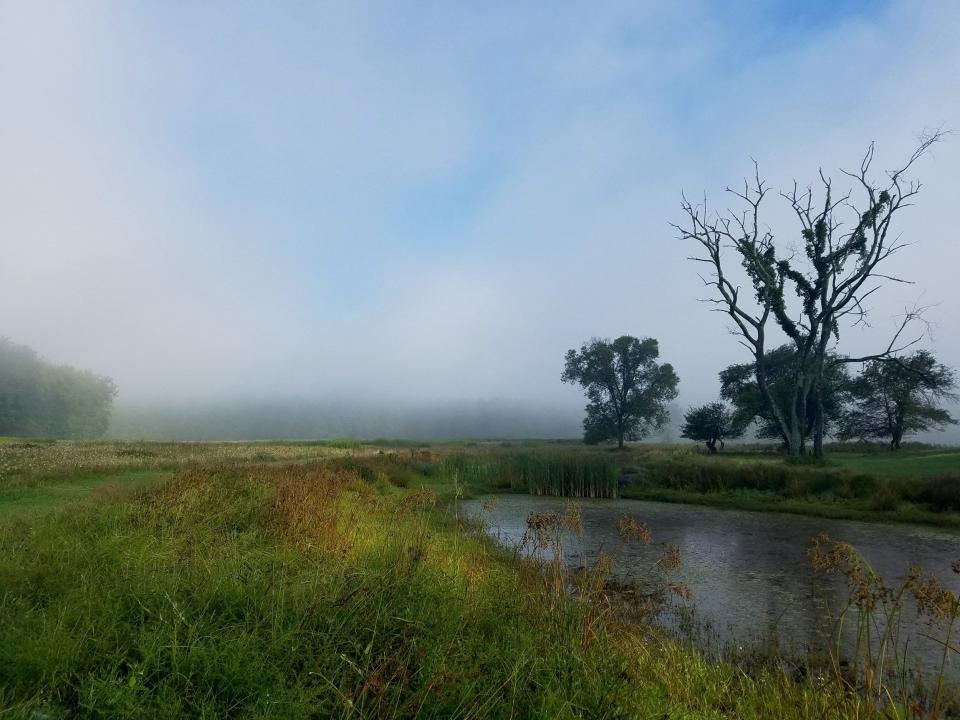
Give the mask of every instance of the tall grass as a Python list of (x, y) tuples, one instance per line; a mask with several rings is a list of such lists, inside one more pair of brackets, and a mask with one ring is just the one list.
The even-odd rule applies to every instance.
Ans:
[(616, 498), (618, 488), (616, 466), (610, 457), (597, 453), (553, 451), (515, 452), (492, 454), (473, 454), (457, 453), (446, 456), (442, 462), (447, 473), (456, 473), (461, 480), (469, 484), (528, 492), (535, 495), (547, 495), (586, 498)]
[(322, 463), (191, 469), (148, 491), (0, 527), (0, 715), (5, 718), (471, 718), (561, 718), (704, 717), (769, 718), (880, 717), (845, 688), (797, 679), (774, 667), (747, 674), (730, 665), (712, 663), (654, 632), (620, 621), (596, 583), (572, 598), (480, 537), (460, 529), (449, 514), (432, 509), (436, 499), (429, 491), (390, 489), (386, 493), (354, 471)]
[(652, 458), (645, 461), (639, 470), (636, 480), (639, 484), (705, 493), (733, 490), (750, 490), (775, 492), (788, 497), (801, 497), (830, 494), (840, 498), (864, 498), (874, 493), (879, 485), (875, 477), (866, 474), (845, 472), (839, 469), (814, 465), (793, 465), (783, 462), (756, 462), (720, 459), (711, 457), (690, 456), (683, 458)]
[[(911, 567), (900, 582), (888, 585), (850, 544), (833, 540), (824, 533), (814, 538), (809, 551), (814, 570), (845, 576), (850, 594), (836, 616), (836, 648), (831, 654), (832, 668), (837, 681), (860, 693), (870, 708), (882, 709), (891, 706), (914, 707), (931, 718), (956, 717), (960, 707), (946, 696), (946, 673), (951, 657), (960, 651), (956, 645), (955, 632), (960, 615), (960, 596), (946, 588), (939, 579), (926, 573), (919, 567)], [(917, 616), (923, 619), (926, 631), (922, 635), (942, 647), (939, 670), (929, 691), (918, 697), (917, 683), (907, 662), (907, 649), (911, 638), (901, 638), (901, 621), (911, 599)], [(856, 639), (852, 662), (842, 662), (839, 650), (844, 633), (851, 626)], [(953, 573), (960, 573), (960, 561), (953, 565)]]
[(638, 489), (656, 488), (706, 494), (745, 490), (771, 493), (786, 499), (811, 499), (835, 501), (861, 501), (865, 508), (880, 512), (894, 512), (905, 502), (930, 513), (960, 512), (960, 475), (935, 475), (918, 477), (880, 478), (873, 474), (830, 465), (809, 465), (780, 462), (758, 462), (736, 458), (693, 456), (683, 457), (644, 457), (630, 479)]
[(89, 476), (132, 471), (146, 471), (173, 470), (214, 465), (241, 465), (271, 460), (284, 461), (305, 460), (344, 455), (355, 446), (336, 448), (327, 444), (276, 442), (250, 443), (216, 442), (129, 442), (107, 441), (86, 442), (72, 441), (19, 441), (0, 444), (0, 489), (34, 486)]

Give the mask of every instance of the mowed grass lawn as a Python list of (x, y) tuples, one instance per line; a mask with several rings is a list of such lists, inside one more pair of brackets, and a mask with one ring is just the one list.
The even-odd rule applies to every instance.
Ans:
[(919, 449), (905, 448), (895, 452), (880, 451), (871, 453), (854, 453), (834, 452), (829, 457), (830, 461), (850, 470), (870, 474), (880, 478), (897, 478), (951, 476), (960, 476), (960, 449), (952, 448), (941, 448)]
[[(845, 469), (853, 472), (870, 474), (878, 478), (899, 478), (949, 476), (960, 476), (960, 448), (945, 447), (917, 448), (906, 447), (894, 452), (879, 448), (866, 451), (844, 449), (840, 446), (834, 446), (827, 451), (824, 466)], [(704, 459), (743, 465), (752, 465), (758, 463), (783, 463), (783, 457), (774, 453), (738, 452), (736, 445), (728, 445), (727, 450), (709, 458), (704, 455)], [(695, 446), (674, 446), (674, 450), (679, 447), (700, 450)], [(640, 457), (650, 454), (641, 451)], [(670, 452), (664, 449), (659, 452)]]

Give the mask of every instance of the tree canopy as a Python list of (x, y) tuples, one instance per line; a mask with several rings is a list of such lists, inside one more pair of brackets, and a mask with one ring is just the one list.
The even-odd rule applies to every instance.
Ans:
[(717, 452), (716, 446), (718, 442), (722, 443), (726, 439), (734, 438), (742, 434), (742, 428), (735, 425), (733, 412), (723, 402), (714, 402), (689, 409), (685, 414), (682, 429), (682, 437), (693, 440), (704, 442), (711, 455)]
[(31, 349), (0, 337), (0, 435), (30, 437), (73, 438), (89, 438), (101, 436), (107, 429), (113, 400), (117, 392), (113, 381), (108, 378), (62, 365), (55, 365), (43, 360)]
[(625, 441), (642, 439), (653, 429), (661, 429), (669, 418), (667, 403), (677, 396), (678, 377), (669, 363), (658, 364), (659, 348), (657, 340), (652, 338), (641, 339), (626, 335), (613, 340), (595, 339), (582, 345), (579, 351), (572, 349), (566, 353), (562, 381), (583, 386), (588, 401), (584, 423), (584, 440), (593, 443), (615, 438), (621, 449)]
[[(742, 432), (755, 421), (757, 437), (764, 439), (778, 439), (786, 443), (787, 439), (781, 425), (774, 416), (760, 389), (757, 377), (756, 362), (730, 365), (720, 372), (721, 397), (733, 404), (732, 425)], [(784, 344), (766, 353), (763, 368), (763, 378), (769, 393), (780, 405), (791, 401), (798, 355), (796, 348), (791, 344)], [(835, 356), (829, 353), (822, 382), (821, 396), (824, 431), (836, 426), (843, 414), (850, 390), (850, 379), (845, 364), (832, 362)], [(786, 417), (796, 418), (801, 424), (797, 431), (804, 444), (813, 432), (817, 413), (815, 406), (817, 398), (806, 397), (807, 408)]]
[(909, 356), (869, 361), (851, 387), (853, 403), (844, 415), (840, 436), (845, 439), (889, 439), (892, 450), (899, 449), (904, 436), (921, 431), (939, 429), (958, 422), (939, 404), (946, 399), (956, 399), (953, 389), (956, 383), (953, 370), (938, 362), (932, 353), (923, 349)]

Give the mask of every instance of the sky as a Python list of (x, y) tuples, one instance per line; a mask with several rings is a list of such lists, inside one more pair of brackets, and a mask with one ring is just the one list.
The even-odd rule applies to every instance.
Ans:
[[(336, 397), (382, 403), (500, 398), (569, 408), (583, 403), (579, 389), (560, 384), (563, 353), (594, 336), (654, 336), (681, 378), (679, 402), (683, 407), (715, 398), (719, 369), (747, 358), (721, 316), (709, 312), (690, 247), (676, 238), (682, 192), (726, 207), (724, 188), (751, 172), (753, 157), (774, 189), (857, 166), (868, 143), (877, 142), (877, 171), (901, 164), (928, 127), (960, 128), (960, 4), (948, 2), (675, 2), (304, 3), (0, 2), (0, 333), (52, 359), (112, 376), (124, 403), (243, 397)], [(952, 137), (915, 166), (925, 188), (897, 226), (911, 245), (889, 269), (916, 284), (897, 284), (872, 299), (872, 327), (844, 331), (841, 349), (858, 354), (884, 345), (904, 305), (931, 305), (932, 334), (922, 341), (948, 363), (960, 367), (960, 301), (955, 213), (960, 137)], [(783, 201), (772, 196), (766, 220), (787, 248), (800, 237)]]

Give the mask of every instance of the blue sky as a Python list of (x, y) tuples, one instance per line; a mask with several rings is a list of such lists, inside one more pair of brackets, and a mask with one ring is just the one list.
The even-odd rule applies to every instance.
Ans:
[[(925, 126), (959, 127), (960, 7), (950, 3), (767, 2), (559, 3), (39, 3), (0, 5), (0, 86), (7, 110), (0, 119), (0, 204), (0, 332), (58, 359), (114, 375), (125, 398), (362, 393), (384, 398), (508, 398), (579, 404), (577, 392), (558, 383), (563, 351), (594, 335), (654, 335), (681, 375), (681, 404), (703, 401), (716, 393), (716, 371), (742, 355), (722, 323), (697, 302), (699, 280), (668, 223), (678, 221), (681, 190), (722, 202), (723, 188), (748, 172), (752, 155), (775, 186), (857, 162), (868, 141), (877, 140), (881, 166), (899, 163)], [(960, 260), (948, 213), (956, 191), (958, 144), (954, 138), (917, 169), (929, 188), (901, 229), (920, 241), (899, 267), (919, 285), (894, 289), (875, 305), (875, 328), (845, 335), (851, 350), (881, 343), (898, 308), (919, 298), (936, 305), (933, 347), (949, 362), (960, 364), (958, 297), (946, 267)], [(788, 239), (795, 231), (781, 206), (771, 203), (770, 221)]]

